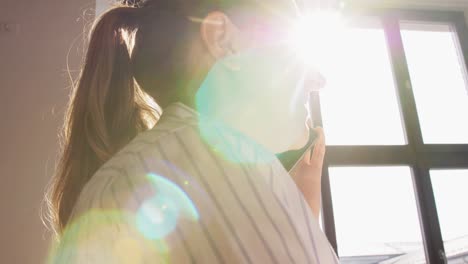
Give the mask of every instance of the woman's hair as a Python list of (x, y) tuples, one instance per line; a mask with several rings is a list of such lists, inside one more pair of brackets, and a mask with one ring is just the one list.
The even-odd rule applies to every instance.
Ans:
[(48, 219), (56, 233), (60, 234), (69, 221), (74, 206), (83, 187), (100, 167), (140, 132), (151, 128), (157, 120), (159, 114), (148, 99), (153, 99), (162, 108), (177, 99), (181, 76), (179, 74), (183, 67), (183, 50), (187, 48), (189, 27), (194, 24), (186, 18), (191, 15), (198, 16), (211, 9), (221, 8), (215, 0), (196, 1), (180, 0), (151, 0), (136, 4), (132, 1), (127, 1), (109, 10), (100, 17), (92, 28), (86, 54), (77, 85), (73, 87), (61, 134), (61, 152), (46, 200), (49, 212)]
[(55, 231), (60, 232), (67, 223), (74, 205), (83, 187), (99, 167), (139, 132), (148, 128), (150, 120), (156, 118), (154, 111), (145, 100), (144, 92), (135, 84), (130, 62), (130, 56), (122, 32), (132, 32), (137, 26), (133, 16), (134, 8), (121, 6), (113, 9), (104, 14), (94, 26), (89, 41), (87, 52), (77, 85), (73, 87), (61, 134), (61, 156), (56, 166), (55, 173), (48, 195), (49, 211), (49, 217)]

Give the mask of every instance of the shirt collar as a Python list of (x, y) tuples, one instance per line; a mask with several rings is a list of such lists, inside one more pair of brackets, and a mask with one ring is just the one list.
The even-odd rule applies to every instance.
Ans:
[(197, 111), (192, 108), (181, 102), (176, 102), (169, 105), (165, 108), (163, 110), (163, 114), (161, 115), (161, 119), (168, 118), (188, 121), (189, 120), (196, 120), (198, 119), (200, 115)]
[[(163, 120), (172, 120), (187, 123), (198, 126), (200, 119), (205, 120), (207, 118), (200, 118), (200, 114), (194, 109), (181, 102), (176, 102), (169, 105), (163, 109), (163, 113), (159, 122)], [(294, 151), (290, 151), (286, 153), (283, 153), (283, 156), (279, 155), (281, 158), (275, 157), (274, 155), (270, 156), (270, 161), (275, 162), (282, 163), (282, 158), (286, 162), (292, 163), (290, 167), (294, 167), (295, 163), (301, 158), (306, 148), (310, 148), (313, 142), (309, 140), (307, 144), (303, 149)], [(243, 142), (244, 141), (249, 138), (243, 137), (235, 136), (235, 145), (239, 144), (238, 140), (244, 138)], [(232, 136), (231, 130), (223, 136)], [(254, 142), (250, 142), (249, 146), (256, 145)], [(264, 149), (257, 145), (257, 150)], [(282, 167), (287, 164), (283, 164), (283, 166), (280, 166), (285, 172), (286, 170)], [(294, 160), (288, 160), (292, 158)], [(263, 150), (263, 152), (267, 150)]]

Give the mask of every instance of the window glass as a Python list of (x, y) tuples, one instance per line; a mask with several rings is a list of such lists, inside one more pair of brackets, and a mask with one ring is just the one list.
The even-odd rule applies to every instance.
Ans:
[(446, 24), (427, 24), (412, 22), (403, 22), (401, 26), (401, 32), (408, 65), (424, 142), (431, 144), (446, 143), (444, 144), (468, 143), (468, 98), (465, 66), (457, 37), (451, 26)]
[(468, 260), (468, 173), (468, 169), (462, 170), (431, 170), (430, 172), (436, 203), (446, 255), (450, 263), (467, 263), (462, 261), (463, 259)]
[(402, 145), (406, 144), (400, 113), (391, 63), (387, 47), (384, 31), (381, 25), (374, 25), (363, 27), (351, 27), (345, 30), (343, 43), (339, 58), (325, 75), (327, 79), (327, 86), (320, 92), (323, 123), (326, 131), (328, 144), (333, 145)]
[(331, 167), (329, 170), (339, 255), (343, 263), (381, 263), (381, 261), (392, 260), (414, 254), (421, 255), (424, 262), (424, 254), (418, 214), (412, 182), (411, 171), (409, 167)]

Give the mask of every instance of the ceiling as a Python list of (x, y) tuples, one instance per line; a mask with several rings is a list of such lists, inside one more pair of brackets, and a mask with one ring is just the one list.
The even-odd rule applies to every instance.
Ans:
[[(354, 5), (372, 7), (395, 8), (410, 8), (433, 9), (438, 9), (457, 10), (459, 9), (468, 10), (468, 0), (302, 0), (307, 1), (321, 3), (330, 3), (343, 2), (347, 5)], [(110, 0), (96, 0), (96, 4), (98, 13), (102, 12), (106, 8), (109, 6)]]
[(461, 10), (468, 10), (468, 0), (342, 0), (345, 4), (350, 5), (366, 6), (371, 7), (394, 8), (411, 8), (428, 9)]

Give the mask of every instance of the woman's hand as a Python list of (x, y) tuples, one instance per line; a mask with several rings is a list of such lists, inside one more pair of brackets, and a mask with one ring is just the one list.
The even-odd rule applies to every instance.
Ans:
[(324, 156), (326, 151), (324, 134), (322, 128), (319, 127), (314, 129), (318, 135), (313, 150), (308, 150), (303, 157), (303, 158), (291, 173), (292, 176), (297, 186), (302, 192), (312, 211), (317, 218), (319, 217), (321, 206), (321, 181)]

